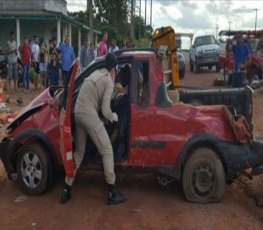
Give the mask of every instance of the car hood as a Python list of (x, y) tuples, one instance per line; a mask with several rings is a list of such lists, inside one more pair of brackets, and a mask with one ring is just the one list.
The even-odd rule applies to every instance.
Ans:
[(49, 103), (49, 102), (52, 98), (52, 97), (49, 92), (49, 88), (48, 88), (45, 90), (28, 104), (28, 105), (22, 108), (22, 109), (17, 115), (12, 122), (8, 125), (7, 129), (12, 129), (29, 117), (29, 116), (33, 114), (40, 109), (40, 108)]
[(201, 45), (196, 47), (197, 52), (200, 51), (204, 51), (215, 50), (219, 50), (219, 46), (216, 44), (211, 44), (207, 45)]

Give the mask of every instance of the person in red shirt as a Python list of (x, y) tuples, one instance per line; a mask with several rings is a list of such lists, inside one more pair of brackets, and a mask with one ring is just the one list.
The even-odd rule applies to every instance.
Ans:
[(107, 54), (107, 45), (106, 43), (108, 38), (108, 34), (106, 31), (103, 36), (103, 39), (98, 43), (97, 48), (97, 57), (99, 57)]
[(28, 39), (26, 36), (24, 39), (24, 42), (20, 49), (21, 59), (21, 60), (23, 67), (23, 83), (24, 91), (28, 91), (29, 89), (29, 72), (31, 60), (31, 49), (29, 45)]

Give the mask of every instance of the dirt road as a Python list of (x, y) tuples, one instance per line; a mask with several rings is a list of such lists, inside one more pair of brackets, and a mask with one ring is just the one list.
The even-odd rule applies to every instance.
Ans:
[[(123, 192), (127, 195), (128, 200), (125, 204), (114, 206), (106, 206), (106, 189), (102, 173), (98, 171), (88, 171), (84, 169), (79, 171), (73, 191), (73, 198), (67, 205), (62, 205), (58, 202), (63, 183), (63, 176), (58, 176), (52, 189), (47, 193), (41, 196), (25, 196), (20, 190), (17, 184), (8, 180), (0, 161), (0, 228), (4, 230), (7, 229), (85, 229), (202, 229), (206, 230), (215, 229), (256, 229), (260, 230), (263, 229), (263, 209), (257, 207), (253, 197), (263, 191), (263, 176), (257, 176), (251, 181), (242, 176), (232, 184), (227, 186), (224, 198), (221, 203), (204, 205), (189, 203), (184, 200), (179, 184), (175, 183), (168, 188), (160, 187), (151, 174), (137, 175), (127, 173), (118, 175), (119, 181), (118, 185)], [(221, 75), (207, 70), (197, 75), (187, 72), (186, 76), (182, 83), (194, 86), (211, 87), (214, 79), (222, 76)], [(254, 100), (254, 118), (255, 134), (263, 136), (263, 95), (258, 95)], [(21, 93), (27, 103), (34, 94), (25, 95)]]

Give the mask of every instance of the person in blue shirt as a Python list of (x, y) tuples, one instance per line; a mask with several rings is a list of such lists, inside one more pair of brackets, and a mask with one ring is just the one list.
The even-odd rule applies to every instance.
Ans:
[(245, 77), (246, 73), (245, 71), (248, 64), (251, 60), (251, 57), (248, 45), (247, 44), (243, 42), (243, 39), (242, 34), (237, 34), (236, 39), (236, 44), (233, 45), (232, 48), (233, 53), (234, 57), (234, 71), (232, 83), (232, 87), (234, 88), (243, 87), (245, 82)]
[(72, 64), (75, 58), (75, 56), (73, 48), (70, 44), (70, 39), (69, 35), (67, 35), (64, 42), (59, 44), (59, 49), (61, 56), (61, 64), (63, 80), (63, 85), (65, 86), (67, 83), (69, 79), (69, 72)]

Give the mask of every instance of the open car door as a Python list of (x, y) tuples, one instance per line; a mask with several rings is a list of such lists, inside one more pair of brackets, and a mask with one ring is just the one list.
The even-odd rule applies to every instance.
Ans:
[(80, 60), (76, 59), (73, 64), (71, 70), (69, 74), (70, 74), (69, 82), (66, 83), (64, 90), (64, 94), (62, 107), (59, 119), (60, 139), (60, 153), (62, 157), (66, 175), (69, 178), (73, 177), (74, 173), (73, 147), (72, 143), (73, 139), (71, 129), (72, 109), (73, 97), (73, 93), (75, 85), (75, 80), (79, 73), (79, 61)]

